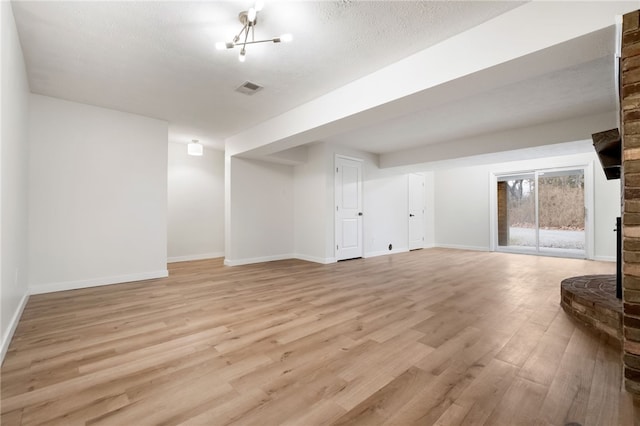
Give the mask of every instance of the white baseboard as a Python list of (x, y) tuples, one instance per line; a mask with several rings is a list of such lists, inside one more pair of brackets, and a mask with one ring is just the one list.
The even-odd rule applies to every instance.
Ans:
[(260, 257), (234, 260), (224, 259), (224, 266), (238, 266), (250, 264), (267, 262), (274, 261), (292, 259), (295, 257), (293, 254), (284, 254), (280, 255), (276, 255)]
[(408, 252), (410, 250), (407, 248), (401, 248), (399, 249), (387, 250), (372, 252), (365, 253), (363, 257), (366, 258), (376, 257), (386, 255), (402, 253)]
[(0, 361), (0, 365), (3, 363), (5, 356), (20, 319), (28, 300), (29, 296), (29, 291), (23, 297), (20, 302), (14, 314), (11, 319), (7, 332), (2, 341), (1, 346)]
[(223, 252), (215, 252), (213, 253), (200, 254), (194, 255), (190, 255), (170, 257), (167, 260), (168, 263), (182, 262), (186, 261), (203, 260), (224, 257), (225, 253)]
[(423, 246), (424, 249), (434, 248), (437, 246), (433, 243), (428, 243), (424, 245)]
[(594, 256), (593, 260), (597, 261), (612, 262), (616, 263), (616, 257), (614, 256)]
[(317, 263), (324, 264), (336, 263), (336, 259), (334, 258), (324, 258), (299, 254), (295, 254), (294, 257), (296, 259)]
[(435, 244), (434, 247), (441, 248), (445, 248), (462, 250), (479, 251), (491, 251), (489, 247), (475, 246), (458, 245), (452, 244)]
[(168, 270), (164, 270), (132, 274), (83, 280), (33, 285), (29, 285), (30, 294), (38, 294), (86, 288), (107, 285), (130, 282), (152, 279), (168, 277)]

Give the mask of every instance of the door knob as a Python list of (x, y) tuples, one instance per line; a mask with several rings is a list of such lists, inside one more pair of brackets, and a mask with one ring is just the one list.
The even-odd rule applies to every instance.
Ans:
[(359, 211), (358, 216), (363, 216), (363, 214), (364, 213), (360, 212)]
[(412, 214), (409, 214), (409, 217), (413, 217), (416, 215)]

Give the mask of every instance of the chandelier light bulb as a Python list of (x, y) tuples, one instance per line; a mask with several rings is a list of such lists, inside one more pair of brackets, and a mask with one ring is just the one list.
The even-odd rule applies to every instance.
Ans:
[(239, 56), (238, 58), (240, 62), (245, 62), (246, 58), (245, 52), (246, 53), (244, 49), (242, 49), (239, 54)]
[(287, 34), (283, 34), (279, 37), (282, 42), (290, 42), (294, 39), (293, 38), (292, 34), (286, 33)]
[(248, 15), (247, 15), (249, 22), (253, 23), (254, 22), (255, 22), (257, 16), (257, 12), (255, 8), (250, 8), (248, 11)]
[(257, 0), (255, 4), (254, 9), (257, 11), (261, 11), (263, 9), (264, 5), (264, 0)]
[(223, 50), (227, 48), (227, 43), (225, 42), (216, 42), (215, 47), (218, 50)]

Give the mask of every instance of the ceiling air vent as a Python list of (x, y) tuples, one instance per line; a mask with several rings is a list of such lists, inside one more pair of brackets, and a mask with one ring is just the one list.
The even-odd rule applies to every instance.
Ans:
[(263, 87), (255, 83), (249, 82), (250, 81), (246, 81), (236, 89), (236, 91), (247, 95), (252, 95), (259, 91), (263, 89)]

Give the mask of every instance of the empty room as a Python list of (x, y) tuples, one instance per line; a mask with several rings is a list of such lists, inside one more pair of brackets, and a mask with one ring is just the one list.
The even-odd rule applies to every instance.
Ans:
[(0, 247), (1, 425), (562, 425), (633, 425), (640, 418), (640, 1), (315, 1), (239, 0), (235, 1), (0, 1), (1, 35)]

